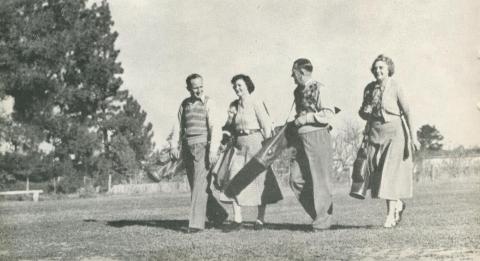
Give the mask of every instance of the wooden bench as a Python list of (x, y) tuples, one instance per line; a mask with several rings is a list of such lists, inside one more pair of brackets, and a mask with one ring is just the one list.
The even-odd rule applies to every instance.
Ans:
[(8, 191), (0, 192), (0, 195), (18, 195), (29, 194), (33, 194), (33, 200), (34, 202), (38, 202), (40, 192), (41, 193), (43, 193), (43, 190), (27, 190), (23, 191)]

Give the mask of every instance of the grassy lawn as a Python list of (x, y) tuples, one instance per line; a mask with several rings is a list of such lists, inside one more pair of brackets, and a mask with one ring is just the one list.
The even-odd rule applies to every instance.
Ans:
[[(361, 259), (381, 260), (388, 259), (480, 259), (480, 181), (476, 179), (432, 184), (416, 184), (415, 197), (406, 201), (407, 207), (402, 223), (394, 229), (382, 229), (385, 212), (385, 201), (369, 199), (362, 201), (348, 197), (346, 188), (339, 188), (334, 198), (334, 228), (328, 231), (312, 233), (306, 231), (310, 220), (295, 199), (285, 190), (286, 198), (278, 204), (268, 207), (266, 216), (267, 230), (253, 231), (253, 222), (256, 214), (254, 208), (245, 210), (244, 218), (248, 225), (243, 231), (226, 233), (214, 228), (195, 234), (183, 234), (182, 229), (187, 225), (189, 194), (173, 195), (109, 196), (96, 198), (41, 201), (37, 203), (6, 201), (0, 202), (0, 260), (34, 259), (59, 260), (171, 260), (198, 259), (245, 260), (326, 259), (330, 260)], [(227, 205), (227, 209), (231, 215), (231, 207)]]

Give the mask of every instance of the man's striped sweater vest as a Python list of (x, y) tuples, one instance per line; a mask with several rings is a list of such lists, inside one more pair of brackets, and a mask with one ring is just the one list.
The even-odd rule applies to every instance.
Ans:
[[(198, 99), (193, 99), (189, 98), (184, 101), (183, 108), (182, 118), (183, 122), (184, 132), (188, 143), (191, 144), (195, 140), (199, 142), (207, 141), (208, 134), (207, 115), (207, 109), (205, 103)], [(206, 103), (208, 98), (205, 98)]]

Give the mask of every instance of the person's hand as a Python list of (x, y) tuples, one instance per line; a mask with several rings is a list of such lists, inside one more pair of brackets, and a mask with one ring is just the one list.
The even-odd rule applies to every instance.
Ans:
[(373, 107), (370, 105), (368, 105), (364, 107), (363, 110), (364, 113), (368, 114), (372, 113)]
[(230, 142), (231, 140), (231, 135), (225, 134), (225, 132), (222, 136), (222, 138), (221, 143), (220, 141), (221, 146), (226, 144)]
[(218, 158), (217, 153), (212, 153), (212, 151), (210, 151), (209, 156), (209, 162), (210, 166), (213, 166), (216, 162)]
[(421, 146), (421, 145), (418, 141), (417, 139), (412, 139), (412, 143), (414, 151), (419, 151)]
[(299, 127), (305, 125), (307, 122), (307, 115), (305, 114), (303, 114), (299, 116), (295, 119), (294, 123), (296, 127)]
[(219, 153), (220, 153), (224, 152), (227, 147), (227, 144), (220, 144), (219, 148), (218, 149)]
[(171, 148), (170, 153), (171, 158), (176, 160), (179, 159), (180, 154), (178, 148)]

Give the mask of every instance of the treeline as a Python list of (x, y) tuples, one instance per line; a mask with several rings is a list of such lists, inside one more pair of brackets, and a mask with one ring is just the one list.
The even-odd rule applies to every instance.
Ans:
[[(152, 125), (146, 121), (146, 113), (132, 95), (122, 85), (121, 75), (123, 70), (118, 58), (119, 50), (114, 48), (118, 34), (112, 30), (113, 22), (107, 1), (92, 4), (85, 0), (2, 0), (0, 4), (0, 102), (6, 97), (14, 97), (14, 106), (12, 115), (0, 114), (0, 187), (5, 187), (20, 181), (30, 181), (34, 182), (51, 181), (65, 192), (72, 192), (84, 185), (86, 178), (93, 181), (93, 185), (106, 188), (109, 177), (116, 183), (136, 182), (143, 174), (155, 174), (154, 178), (170, 180), (184, 172), (176, 173), (176, 167), (170, 160), (168, 147), (154, 153)], [(348, 178), (348, 170), (354, 160), (359, 147), (363, 128), (349, 123), (340, 130), (335, 138), (335, 171), (337, 181)], [(442, 149), (443, 136), (434, 126), (424, 125), (417, 131), (423, 155), (446, 154)], [(274, 164), (279, 173), (288, 173), (291, 154), (286, 153)]]
[[(15, 101), (12, 115), (0, 115), (0, 140), (4, 147), (0, 157), (0, 185), (5, 186), (18, 180), (45, 181), (60, 177), (66, 183), (74, 183), (87, 177), (104, 186), (109, 175), (117, 182), (133, 182), (138, 173), (148, 167), (154, 145), (152, 141), (152, 125), (146, 122), (146, 114), (135, 99), (122, 85), (122, 67), (117, 58), (120, 51), (114, 48), (118, 34), (112, 30), (113, 22), (107, 1), (91, 5), (85, 0), (5, 0), (0, 3), (0, 100), (11, 95)], [(75, 185), (68, 190), (77, 189)]]

